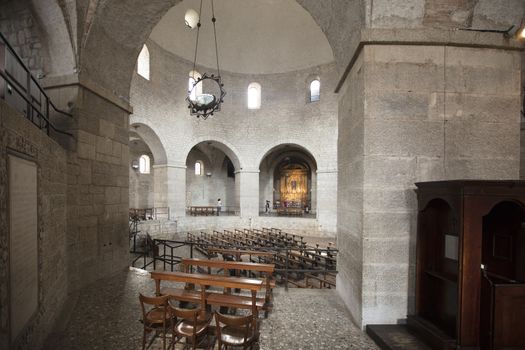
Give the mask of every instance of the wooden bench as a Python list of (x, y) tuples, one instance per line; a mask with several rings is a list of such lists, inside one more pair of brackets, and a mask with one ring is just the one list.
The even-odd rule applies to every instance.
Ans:
[[(177, 300), (199, 303), (204, 311), (208, 305), (231, 307), (247, 309), (251, 309), (253, 314), (257, 315), (258, 311), (263, 309), (265, 305), (265, 298), (257, 298), (257, 292), (263, 288), (263, 281), (258, 279), (218, 276), (220, 275), (194, 274), (180, 272), (152, 271), (151, 278), (155, 280), (156, 290), (156, 295), (169, 295)], [(161, 288), (160, 281), (170, 281), (196, 285), (200, 286), (200, 291), (176, 288)], [(247, 296), (228, 294), (226, 290), (242, 289), (251, 291), (251, 296)], [(225, 289), (225, 294), (209, 291), (206, 287), (221, 287)]]
[(275, 264), (265, 264), (248, 262), (211, 260), (201, 259), (192, 259), (188, 258), (182, 260), (182, 265), (184, 269), (184, 272), (188, 273), (192, 272), (190, 267), (204, 267), (208, 268), (208, 273), (210, 274), (212, 268), (223, 269), (223, 273), (227, 276), (230, 276), (230, 270), (235, 270), (235, 272), (245, 271), (250, 272), (257, 272), (264, 275), (263, 284), (265, 287), (265, 303), (263, 307), (266, 317), (272, 306), (271, 302), (272, 296), (272, 291), (275, 286), (275, 281), (273, 278), (273, 274), (275, 270)]

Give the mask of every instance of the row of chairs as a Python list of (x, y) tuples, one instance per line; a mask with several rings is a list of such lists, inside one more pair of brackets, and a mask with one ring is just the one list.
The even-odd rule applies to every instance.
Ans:
[[(151, 338), (150, 345), (156, 335), (162, 337), (163, 350), (166, 350), (166, 344), (167, 336), (171, 334), (172, 339), (168, 349), (174, 349), (176, 343), (184, 344), (184, 349), (188, 348), (195, 349), (199, 346), (211, 350), (216, 342), (210, 340), (210, 325), (213, 318), (211, 314), (199, 308), (191, 309), (185, 309), (174, 306), (171, 302), (177, 302), (168, 296), (150, 297), (139, 294), (139, 298), (143, 315), (142, 321), (144, 328), (142, 342), (142, 349), (145, 350), (147, 334), (153, 332), (155, 336)], [(215, 334), (219, 350), (230, 346), (241, 347), (245, 349), (251, 348), (258, 339), (258, 328), (253, 315), (245, 316), (233, 316), (215, 312)]]

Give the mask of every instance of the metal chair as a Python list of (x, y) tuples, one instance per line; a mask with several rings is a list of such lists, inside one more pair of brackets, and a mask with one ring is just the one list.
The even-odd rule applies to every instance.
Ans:
[(245, 316), (235, 316), (225, 315), (217, 312), (215, 313), (216, 329), (216, 335), (218, 343), (218, 350), (227, 349), (228, 346), (243, 347), (243, 350), (250, 349), (258, 339), (258, 331), (257, 320), (253, 315)]
[(150, 332), (155, 332), (155, 334), (152, 338), (148, 347), (153, 341), (156, 335), (161, 334), (162, 337), (163, 349), (166, 350), (166, 335), (170, 332), (172, 319), (171, 310), (168, 303), (169, 296), (149, 297), (139, 294), (139, 298), (142, 310), (143, 317), (142, 321), (144, 329), (143, 331), (142, 348), (144, 350), (146, 349), (146, 334)]

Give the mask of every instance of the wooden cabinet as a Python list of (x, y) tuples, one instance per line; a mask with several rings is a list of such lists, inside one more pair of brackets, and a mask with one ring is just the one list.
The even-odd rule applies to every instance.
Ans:
[(418, 205), (417, 259), (416, 278), (416, 313), (408, 317), (408, 325), (436, 349), (470, 348), (475, 349), (525, 349), (525, 181), (440, 181), (436, 182), (417, 183)]

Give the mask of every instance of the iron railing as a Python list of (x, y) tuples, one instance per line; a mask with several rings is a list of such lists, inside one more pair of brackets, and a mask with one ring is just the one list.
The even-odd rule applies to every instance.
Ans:
[[(336, 248), (321, 248), (309, 246), (301, 247), (250, 247), (249, 250), (253, 251), (273, 253), (273, 262), (276, 266), (275, 275), (280, 275), (286, 289), (288, 289), (288, 284), (296, 284), (291, 281), (290, 274), (301, 275), (312, 275), (325, 274), (336, 275), (338, 272), (336, 268), (335, 258), (338, 252)], [(145, 270), (151, 267), (155, 270), (161, 267), (165, 270), (173, 271), (181, 263), (184, 258), (193, 258), (196, 250), (205, 255), (208, 248), (217, 249), (227, 249), (244, 250), (249, 249), (245, 246), (229, 244), (219, 245), (199, 242), (170, 240), (157, 239), (153, 239), (151, 246), (146, 244), (147, 250), (138, 255), (133, 261), (131, 266), (140, 268)], [(319, 268), (292, 268), (292, 255), (297, 254), (313, 253), (327, 255), (334, 258), (334, 264), (319, 264)], [(185, 256), (175, 254), (175, 250), (183, 247), (188, 247), (189, 251)], [(255, 260), (250, 254), (249, 261), (256, 262), (272, 262), (270, 261), (264, 261), (259, 258)], [(142, 265), (135, 265), (141, 260), (142, 260)], [(211, 254), (208, 258), (212, 258)], [(293, 265), (297, 265), (296, 261)]]
[(139, 220), (149, 220), (170, 219), (170, 207), (155, 207), (153, 208), (130, 208), (129, 211), (130, 220), (136, 218)]
[(4, 100), (12, 107), (20, 112), (36, 126), (43, 130), (49, 135), (51, 130), (72, 137), (74, 136), (70, 133), (59, 129), (50, 121), (50, 113), (51, 109), (58, 113), (66, 116), (72, 118), (72, 114), (61, 110), (56, 107), (39, 83), (37, 79), (32, 75), (29, 69), (2, 33), (0, 33), (0, 99)]
[(217, 215), (217, 206), (190, 206), (186, 208), (186, 215), (188, 216), (240, 216), (240, 208), (237, 206), (221, 206), (220, 210), (219, 215)]

